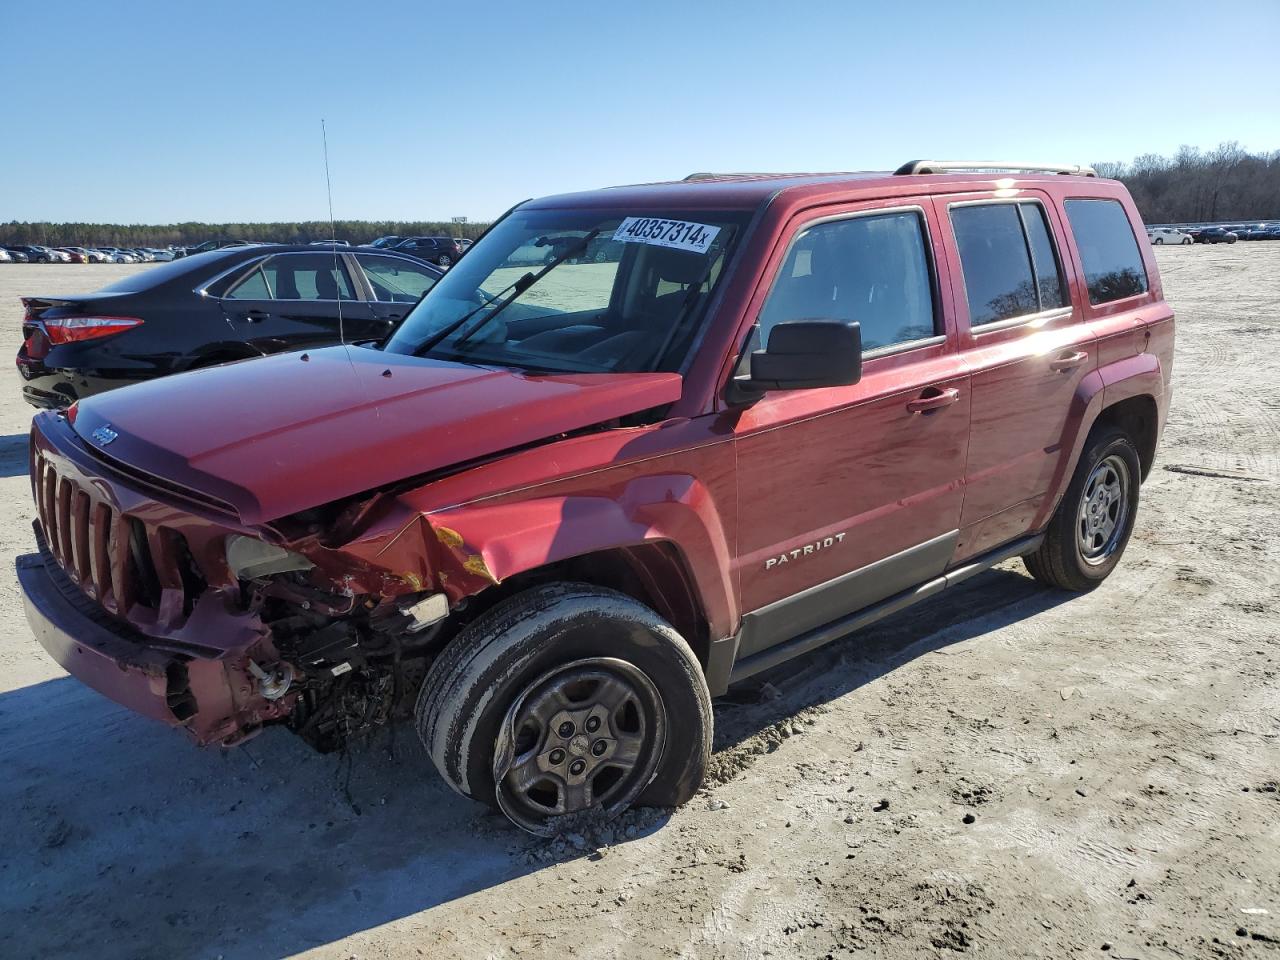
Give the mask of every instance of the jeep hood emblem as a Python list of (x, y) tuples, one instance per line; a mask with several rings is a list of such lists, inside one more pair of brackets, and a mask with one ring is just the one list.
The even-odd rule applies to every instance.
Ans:
[(118, 433), (108, 424), (103, 424), (92, 431), (91, 435), (93, 439), (103, 446), (108, 445), (118, 437)]

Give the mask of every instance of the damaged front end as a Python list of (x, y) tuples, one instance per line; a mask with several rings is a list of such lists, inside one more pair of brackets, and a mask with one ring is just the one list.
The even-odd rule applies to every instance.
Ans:
[(323, 525), (298, 516), (273, 527), (248, 528), (227, 505), (151, 477), (80, 443), (64, 418), (43, 414), (32, 429), (30, 472), (38, 516), (35, 526), (39, 552), (19, 559), (18, 572), (33, 633), (57, 662), (89, 686), (136, 712), (184, 729), (200, 744), (234, 745), (271, 724), (284, 723), (321, 751), (335, 749), (347, 740), (407, 715), (429, 662), (427, 656), (451, 607), (446, 597), (425, 589), (428, 563), (421, 539), (397, 537), (405, 522), (395, 515), (352, 543), (336, 544), (329, 539), (337, 530), (371, 529), (367, 497), (356, 516), (348, 514)]

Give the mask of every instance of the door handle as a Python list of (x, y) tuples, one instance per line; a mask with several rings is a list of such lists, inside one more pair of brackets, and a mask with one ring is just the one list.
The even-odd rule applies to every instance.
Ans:
[(913, 414), (920, 413), (926, 413), (940, 409), (958, 402), (959, 398), (959, 390), (954, 388), (947, 388), (930, 395), (917, 397), (906, 404), (907, 410)]
[(250, 309), (243, 314), (245, 321), (251, 323), (256, 323), (266, 319), (271, 315), (266, 311), (255, 309)]
[(1051, 361), (1049, 365), (1050, 369), (1056, 371), (1068, 371), (1080, 366), (1088, 360), (1089, 356), (1087, 352), (1080, 351), (1058, 357)]

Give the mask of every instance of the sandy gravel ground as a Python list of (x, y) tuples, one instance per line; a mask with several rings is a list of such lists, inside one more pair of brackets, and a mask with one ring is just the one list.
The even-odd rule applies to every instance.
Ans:
[[(1270, 956), (1280, 950), (1280, 640), (1280, 242), (1158, 249), (1169, 298), (1180, 311), (1175, 406), (1156, 468), (1145, 487), (1136, 535), (1118, 572), (1095, 594), (1078, 598), (1041, 590), (1013, 563), (718, 702), (716, 778), (683, 810), (632, 816), (615, 830), (547, 845), (452, 795), (436, 778), (409, 730), (340, 758), (315, 756), (285, 732), (273, 732), (234, 752), (198, 751), (177, 734), (130, 715), (65, 677), (31, 641), (17, 598), (11, 557), (29, 548), (32, 511), (25, 472), (25, 410), (11, 365), (0, 376), (0, 798), (0, 957), (576, 957), (1056, 957), (1183, 958)], [(90, 289), (130, 267), (0, 267), (0, 318), (17, 348), (18, 294)]]

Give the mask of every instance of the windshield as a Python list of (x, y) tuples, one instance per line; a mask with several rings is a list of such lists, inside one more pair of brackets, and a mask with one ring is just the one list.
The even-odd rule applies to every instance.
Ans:
[(750, 215), (749, 211), (711, 211), (656, 214), (650, 211), (580, 209), (516, 211), (494, 227), (453, 266), (407, 317), (384, 348), (390, 352), (547, 372), (635, 372), (678, 369), (699, 327), (707, 304)]

